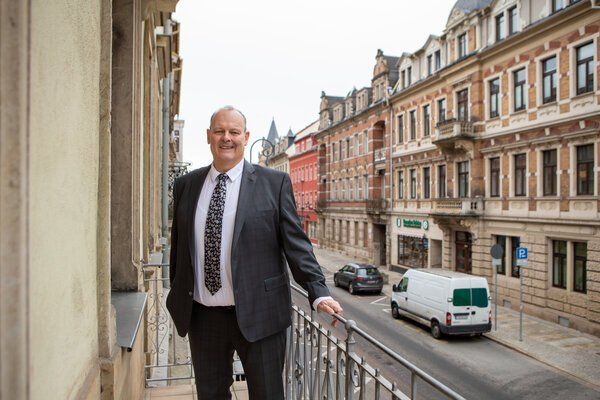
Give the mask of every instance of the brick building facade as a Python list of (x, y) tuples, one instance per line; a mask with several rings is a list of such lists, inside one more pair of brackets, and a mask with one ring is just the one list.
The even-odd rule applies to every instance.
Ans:
[(296, 134), (293, 149), (289, 156), (289, 161), (290, 175), (297, 207), (297, 211), (301, 221), (304, 231), (314, 245), (318, 244), (317, 231), (318, 220), (315, 211), (318, 193), (317, 190), (318, 176), (317, 165), (317, 144), (314, 134), (318, 129), (319, 121), (317, 120), (306, 127)]
[[(493, 289), (493, 270), (489, 249), (495, 243), (506, 249), (498, 277), (498, 303), (519, 309), (519, 273), (523, 274), (524, 310), (531, 314), (598, 335), (600, 331), (600, 204), (598, 178), (600, 167), (600, 90), (598, 82), (598, 38), (600, 34), (600, 12), (587, 1), (559, 0), (460, 0), (455, 3), (442, 34), (428, 37), (421, 49), (395, 58), (378, 53), (371, 87), (352, 91), (346, 97), (321, 96), (319, 132), (315, 135), (319, 144), (319, 239), (322, 246), (365, 258), (394, 269), (441, 267), (487, 277)], [(529, 249), (529, 265), (522, 271), (517, 268), (515, 252), (520, 245)]]

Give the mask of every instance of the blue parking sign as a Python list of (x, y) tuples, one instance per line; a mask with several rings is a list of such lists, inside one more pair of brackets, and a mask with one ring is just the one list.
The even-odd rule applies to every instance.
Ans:
[(520, 247), (516, 249), (516, 258), (519, 260), (526, 260), (528, 257), (528, 249), (524, 247)]

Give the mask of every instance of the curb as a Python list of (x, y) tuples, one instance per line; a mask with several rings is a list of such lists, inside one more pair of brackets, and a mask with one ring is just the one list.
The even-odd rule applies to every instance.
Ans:
[(585, 378), (574, 374), (571, 372), (561, 367), (555, 365), (520, 348), (516, 347), (509, 342), (490, 335), (485, 335), (484, 333), (483, 337), (495, 342), (507, 348), (509, 348), (519, 353), (535, 360), (545, 365), (555, 369), (597, 390), (600, 390), (600, 385)]

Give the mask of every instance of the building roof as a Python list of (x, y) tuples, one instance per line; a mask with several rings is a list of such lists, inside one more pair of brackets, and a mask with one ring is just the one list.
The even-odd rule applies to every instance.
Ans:
[(470, 13), (470, 12), (484, 8), (491, 4), (493, 0), (458, 0), (455, 4), (450, 13), (451, 15), (455, 10), (459, 10), (466, 14)]
[(291, 129), (291, 127), (290, 127), (286, 136), (289, 138), (290, 137), (294, 138), (293, 137), (295, 136)]
[(268, 135), (267, 140), (268, 140), (273, 144), (277, 143), (278, 139), (279, 139), (279, 135), (277, 131), (275, 123), (273, 117), (273, 119), (270, 126)]
[(319, 120), (317, 119), (301, 130), (297, 133), (295, 138), (296, 140), (297, 141), (311, 135), (313, 133), (317, 132), (318, 130), (319, 124)]

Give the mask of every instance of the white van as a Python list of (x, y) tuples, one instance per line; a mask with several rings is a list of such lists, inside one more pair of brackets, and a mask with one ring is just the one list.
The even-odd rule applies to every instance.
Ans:
[(396, 319), (405, 316), (429, 326), (433, 337), (438, 339), (444, 334), (480, 334), (491, 331), (491, 314), (490, 299), (488, 284), (485, 278), (443, 269), (412, 269), (407, 271), (398, 285), (393, 285), (393, 291), (391, 301), (392, 316)]

